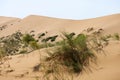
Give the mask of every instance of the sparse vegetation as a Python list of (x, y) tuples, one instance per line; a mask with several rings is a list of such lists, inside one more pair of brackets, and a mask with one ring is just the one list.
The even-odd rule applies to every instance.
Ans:
[(94, 63), (96, 63), (96, 59), (97, 59), (96, 55), (99, 51), (100, 54), (100, 52), (104, 53), (104, 52), (103, 48), (109, 44), (109, 41), (111, 37), (112, 39), (112, 35), (108, 35), (104, 36), (100, 34), (102, 33), (99, 31), (99, 33), (94, 33), (94, 32), (88, 35), (89, 34), (85, 34), (81, 33), (82, 34), (75, 35), (75, 33), (69, 33), (63, 32), (62, 40), (55, 43), (59, 47), (57, 47), (51, 51), (52, 50), (48, 51), (49, 58), (48, 56), (46, 59), (47, 63), (45, 64), (46, 68), (45, 67), (46, 72), (45, 70), (46, 74), (45, 72), (46, 80), (47, 80), (47, 77), (48, 79), (49, 75), (52, 75), (53, 76), (53, 80), (67, 80), (63, 78), (58, 77), (65, 74), (61, 72), (64, 71), (65, 71), (69, 73), (80, 73), (85, 70), (91, 70), (89, 66), (91, 62)]
[[(99, 52), (104, 52), (103, 48), (109, 44), (109, 40), (113, 38), (117, 40), (120, 40), (119, 34), (117, 33), (113, 35), (101, 35), (101, 31), (103, 31), (104, 30), (100, 29), (97, 31), (92, 31), (94, 30), (93, 28), (89, 28), (88, 30), (87, 28), (87, 32), (91, 34), (79, 33), (81, 34), (75, 34), (74, 32), (70, 33), (63, 32), (61, 36), (62, 36), (61, 38), (62, 40), (56, 42), (58, 35), (55, 35), (46, 37), (47, 32), (45, 33), (40, 33), (36, 38), (35, 36), (37, 35), (33, 34), (34, 31), (29, 32), (31, 33), (26, 33), (24, 34), (20, 32), (19, 31), (11, 35), (5, 37), (1, 37), (0, 40), (0, 60), (2, 60), (2, 58), (9, 55), (22, 54), (26, 53), (39, 49), (43, 48), (47, 48), (48, 55), (45, 60), (45, 63), (34, 66), (33, 71), (39, 71), (39, 67), (43, 67), (44, 66), (45, 73), (44, 78), (47, 80), (49, 80), (49, 76), (52, 76), (52, 80), (66, 80), (62, 71), (66, 71), (66, 73), (71, 74), (77, 73), (78, 74), (85, 70), (90, 70), (89, 66), (91, 62), (96, 63), (96, 54)], [(54, 47), (54, 49), (49, 48), (49, 50), (48, 51), (48, 47)], [(71, 80), (73, 79), (72, 77)], [(68, 80), (70, 80), (69, 78)]]
[(7, 55), (11, 55), (16, 54), (19, 50), (22, 44), (21, 38), (22, 34), (21, 32), (17, 32), (13, 34), (5, 37), (0, 38), (0, 47), (2, 47), (2, 48)]

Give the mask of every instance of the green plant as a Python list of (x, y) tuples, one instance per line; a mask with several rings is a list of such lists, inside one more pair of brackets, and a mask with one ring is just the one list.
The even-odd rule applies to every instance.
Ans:
[(18, 31), (19, 32), (14, 33), (11, 35), (7, 36), (3, 38), (4, 37), (0, 38), (0, 47), (2, 47), (4, 51), (7, 55), (12, 55), (17, 53), (18, 51), (19, 53), (19, 49), (22, 43), (21, 39), (22, 35), (22, 33)]
[(26, 42), (24, 43), (29, 44), (31, 40), (32, 41), (36, 41), (35, 40), (30, 34), (24, 34), (23, 39), (22, 37), (23, 42)]
[(54, 48), (47, 50), (48, 55), (46, 59), (46, 61), (43, 65), (44, 67), (45, 73), (44, 77), (47, 78), (44, 80), (51, 80), (49, 79), (52, 75), (52, 80), (73, 80), (73, 78), (68, 78), (68, 76), (66, 76), (66, 73), (71, 75), (73, 73), (81, 73), (82, 71), (87, 69), (90, 70), (89, 64), (92, 63), (96, 63), (96, 58), (97, 60), (96, 53), (101, 52), (105, 53), (103, 49), (105, 45), (109, 43), (109, 39), (113, 36), (109, 35), (103, 36), (102, 37), (101, 32), (94, 32), (88, 35), (89, 34), (83, 34), (83, 33), (76, 35), (74, 34), (76, 33), (69, 33), (63, 32), (62, 39), (61, 41), (57, 41)]
[(32, 35), (28, 34), (24, 34), (23, 38), (22, 36), (22, 41), (24, 42), (26, 47), (29, 46), (33, 49), (33, 50), (38, 49), (40, 48), (39, 44), (36, 42), (38, 42)]
[(39, 46), (38, 43), (35, 41), (30, 41), (29, 44), (32, 48), (32, 49), (36, 50), (34, 49), (39, 49), (40, 48), (40, 44)]
[(63, 33), (63, 40), (61, 45), (54, 51), (52, 52), (54, 53), (49, 53), (49, 57), (45, 60), (50, 61), (56, 63), (51, 66), (53, 66), (57, 64), (62, 65), (68, 67), (69, 70), (74, 72), (76, 73), (80, 73), (85, 67), (89, 65), (90, 60), (96, 61), (95, 60), (96, 58), (94, 52), (93, 54), (92, 50), (89, 49), (87, 45), (87, 36), (84, 34), (80, 34), (76, 36), (71, 36), (71, 34), (65, 33)]

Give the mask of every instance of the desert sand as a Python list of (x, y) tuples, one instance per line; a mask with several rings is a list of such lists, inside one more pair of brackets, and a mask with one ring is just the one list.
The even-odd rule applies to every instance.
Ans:
[[(119, 33), (120, 35), (120, 14), (116, 14), (112, 15), (106, 16), (90, 19), (82, 20), (76, 20), (62, 19), (47, 17), (43, 16), (31, 15), (26, 17), (22, 19), (17, 18), (5, 17), (0, 17), (0, 25), (1, 27), (5, 25), (6, 25), (5, 29), (1, 30), (0, 33), (0, 37), (7, 36), (19, 30), (24, 33), (29, 31), (34, 30), (36, 34), (38, 33), (47, 31), (49, 34), (50, 35), (56, 34), (60, 34), (61, 31), (73, 32), (78, 33), (82, 32), (85, 29), (93, 27), (96, 30), (101, 28), (104, 30), (104, 34), (110, 34)], [(120, 80), (120, 41), (111, 41), (109, 45), (103, 50), (105, 50), (105, 54), (98, 54), (97, 65), (92, 65), (92, 72), (84, 72), (78, 76), (75, 77), (75, 80)], [(39, 57), (40, 57), (40, 53), (44, 58), (44, 56), (46, 53), (44, 49), (40, 49), (42, 50), (37, 50), (32, 52), (28, 54), (23, 54), (12, 56), (9, 57), (11, 58), (4, 63), (5, 64), (0, 65), (0, 70), (3, 70), (0, 75), (0, 80), (37, 80), (36, 77), (36, 76), (40, 76), (41, 72), (34, 72), (33, 73), (32, 68), (40, 62)], [(5, 71), (10, 69), (11, 71), (11, 69), (15, 71), (12, 72), (8, 72), (8, 73)], [(10, 66), (10, 68), (6, 68), (9, 66)], [(41, 78), (40, 80), (42, 80)]]

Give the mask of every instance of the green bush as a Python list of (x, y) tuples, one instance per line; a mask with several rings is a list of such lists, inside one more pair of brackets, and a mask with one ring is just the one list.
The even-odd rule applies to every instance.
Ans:
[(36, 39), (35, 41), (35, 39), (32, 35), (28, 34), (25, 34), (22, 39), (26, 46), (30, 46), (33, 50), (38, 49), (40, 48), (39, 44), (38, 44)]
[(49, 53), (49, 57), (46, 59), (49, 63), (49, 61), (56, 63), (54, 64), (53, 65), (53, 66), (57, 64), (59, 64), (68, 67), (70, 71), (74, 71), (76, 73), (80, 73), (83, 69), (89, 65), (90, 61), (91, 60), (95, 61), (96, 57), (94, 53), (95, 52), (91, 52), (93, 51), (89, 49), (87, 45), (87, 36), (84, 34), (80, 34), (76, 36), (71, 36), (71, 34), (65, 33), (63, 33), (63, 40), (61, 42), (63, 43), (54, 51), (52, 52), (54, 53)]
[(114, 37), (116, 40), (120, 40), (120, 37), (118, 33), (116, 33), (115, 32)]
[(34, 49), (39, 49), (40, 48), (40, 44), (39, 46), (38, 43), (35, 41), (30, 41), (29, 44), (32, 48), (32, 49), (36, 50)]
[(22, 39), (24, 43), (25, 42), (27, 44), (29, 44), (31, 40), (32, 41), (36, 41), (35, 40), (30, 34), (25, 34)]
[(22, 35), (22, 33), (18, 31), (19, 32), (14, 33), (11, 35), (7, 36), (3, 38), (4, 37), (0, 38), (0, 47), (2, 47), (4, 51), (7, 55), (12, 55), (17, 53), (18, 51), (19, 53), (19, 48), (21, 47), (22, 43), (21, 39)]

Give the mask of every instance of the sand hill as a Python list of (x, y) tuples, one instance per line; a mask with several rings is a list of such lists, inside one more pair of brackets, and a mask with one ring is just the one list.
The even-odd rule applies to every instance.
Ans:
[[(89, 27), (93, 27), (97, 29), (99, 28), (103, 28), (107, 31), (104, 32), (108, 33), (112, 33), (117, 32), (115, 33), (120, 33), (118, 27), (119, 29), (120, 23), (119, 25), (120, 21), (120, 14), (117, 14), (113, 15), (102, 17), (92, 19), (82, 20), (73, 20), (61, 19), (46, 17), (33, 15), (27, 16), (28, 17), (21, 19), (23, 20), (17, 19), (16, 21), (14, 20), (12, 24), (14, 25), (10, 25), (8, 29), (7, 27), (6, 30), (2, 31), (0, 36), (3, 36), (1, 35), (5, 36), (9, 34), (11, 34), (16, 31), (19, 30), (23, 31), (24, 32), (28, 32), (32, 30), (35, 30), (37, 32), (42, 32), (47, 31), (52, 34), (53, 32), (53, 34), (56, 33), (63, 31), (73, 31), (77, 33), (78, 33)], [(5, 34), (3, 33), (8, 32)], [(12, 29), (12, 33), (11, 31)]]
[[(120, 14), (116, 14), (112, 15), (101, 17), (91, 19), (81, 20), (77, 20), (61, 19), (48, 17), (32, 15), (26, 17), (22, 19), (14, 18), (12, 18), (0, 17), (0, 24), (1, 26), (6, 25), (8, 26), (3, 30), (0, 31), (0, 37), (9, 35), (19, 30), (23, 32), (28, 32), (32, 30), (34, 30), (36, 34), (37, 33), (48, 31), (49, 35), (55, 34), (59, 34), (61, 31), (74, 32), (79, 33), (85, 29), (93, 27), (96, 30), (100, 28), (101, 28), (104, 30), (104, 34), (109, 34), (120, 33)], [(98, 65), (94, 66), (94, 68), (92, 72), (84, 73), (79, 76), (76, 77), (76, 80), (120, 80), (120, 41), (118, 42), (111, 42), (109, 46), (105, 48), (106, 55), (99, 55), (98, 60)], [(32, 70), (33, 66), (39, 63), (39, 51), (35, 51), (31, 53), (26, 55), (20, 55), (12, 56), (12, 59), (8, 60), (3, 66), (8, 66), (8, 62), (10, 64), (11, 68), (12, 68), (16, 71), (7, 74), (3, 73), (3, 77), (1, 74), (0, 79), (1, 80), (35, 80), (35, 76), (37, 76), (41, 74), (39, 73), (33, 73)], [(44, 49), (42, 49), (41, 51), (40, 49), (40, 54), (44, 53)], [(22, 75), (24, 74), (25, 76)], [(24, 77), (21, 77), (22, 76)]]

